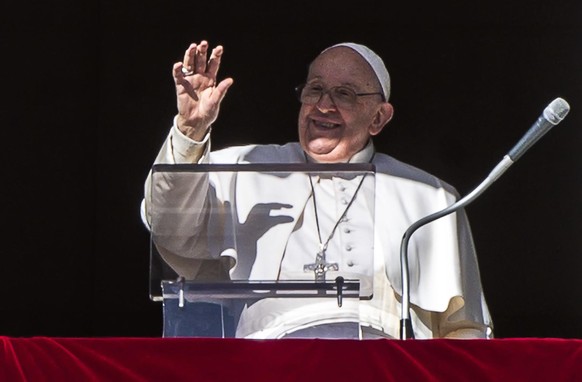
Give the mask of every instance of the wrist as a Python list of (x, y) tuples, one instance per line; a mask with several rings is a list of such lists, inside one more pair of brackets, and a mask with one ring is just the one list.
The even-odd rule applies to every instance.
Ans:
[(205, 125), (193, 123), (184, 118), (178, 114), (176, 118), (176, 126), (180, 132), (189, 138), (193, 140), (198, 142), (202, 141), (207, 134), (209, 130), (210, 126), (209, 125)]

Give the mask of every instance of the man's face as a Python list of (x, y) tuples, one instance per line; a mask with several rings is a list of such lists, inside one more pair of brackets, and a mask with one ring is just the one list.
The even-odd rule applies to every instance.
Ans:
[[(365, 147), (370, 137), (379, 133), (392, 116), (392, 108), (390, 104), (383, 102), (381, 95), (375, 95), (356, 97), (356, 103), (351, 107), (338, 107), (328, 93), (323, 95), (316, 104), (302, 104), (299, 114), (298, 126), (300, 143), (304, 151), (312, 158), (319, 162), (327, 163), (338, 162), (346, 162), (356, 153)], [(371, 67), (359, 54), (347, 47), (337, 47), (326, 51), (317, 57), (311, 65), (306, 82), (308, 86), (314, 86), (326, 90), (338, 86), (347, 87), (358, 93), (370, 93), (381, 92), (381, 87)]]

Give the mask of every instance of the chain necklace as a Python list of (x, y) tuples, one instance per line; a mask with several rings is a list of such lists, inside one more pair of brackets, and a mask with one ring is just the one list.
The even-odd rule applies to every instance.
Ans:
[[(319, 245), (319, 250), (316, 255), (315, 263), (304, 265), (304, 272), (313, 271), (317, 281), (325, 281), (325, 275), (327, 271), (336, 271), (340, 269), (337, 263), (326, 263), (326, 252), (329, 242), (333, 237), (337, 228), (342, 221), (355, 200), (358, 193), (364, 181), (367, 174), (363, 174), (361, 179), (351, 199), (335, 224), (325, 242), (322, 239), (321, 229), (320, 226), (314, 185), (311, 176), (309, 176), (309, 180), (311, 188), (311, 192), (313, 197), (313, 202), (316, 226), (318, 235)], [(370, 161), (371, 163), (375, 155), (373, 155)]]

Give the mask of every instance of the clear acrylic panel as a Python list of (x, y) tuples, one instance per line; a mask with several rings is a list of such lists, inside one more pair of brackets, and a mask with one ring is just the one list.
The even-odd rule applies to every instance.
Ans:
[[(152, 300), (164, 302), (164, 335), (262, 338), (303, 337), (360, 338), (358, 301), (373, 297), (375, 167), (370, 164), (240, 164), (232, 165), (208, 164), (204, 165), (155, 165), (152, 171), (151, 202), (149, 208), (151, 219), (151, 250), (150, 295)], [(359, 227), (356, 235), (349, 230), (354, 226)], [(353, 245), (356, 238), (359, 245)]]

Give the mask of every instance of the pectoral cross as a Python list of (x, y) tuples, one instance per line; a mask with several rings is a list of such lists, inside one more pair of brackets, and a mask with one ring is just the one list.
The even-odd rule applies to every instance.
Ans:
[(311, 264), (304, 265), (304, 272), (314, 271), (315, 277), (315, 281), (325, 281), (326, 272), (331, 271), (338, 271), (339, 267), (337, 263), (330, 263), (326, 262), (325, 257), (325, 249), (322, 249), (317, 253), (315, 262)]

